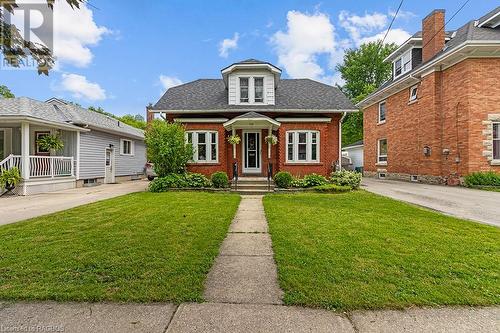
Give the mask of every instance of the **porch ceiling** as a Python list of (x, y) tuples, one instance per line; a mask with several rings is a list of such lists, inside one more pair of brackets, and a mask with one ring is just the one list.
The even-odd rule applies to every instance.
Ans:
[(249, 112), (234, 118), (224, 123), (223, 125), (227, 130), (232, 129), (248, 129), (263, 128), (267, 129), (272, 127), (273, 131), (280, 127), (281, 123), (271, 118), (261, 114), (254, 112)]

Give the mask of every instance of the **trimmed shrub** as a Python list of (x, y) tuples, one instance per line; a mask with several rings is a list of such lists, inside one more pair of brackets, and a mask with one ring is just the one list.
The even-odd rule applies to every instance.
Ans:
[(211, 175), (211, 181), (213, 185), (213, 187), (218, 188), (225, 188), (229, 186), (229, 180), (228, 176), (225, 172), (219, 171), (221, 172), (216, 172)]
[(291, 185), (292, 187), (301, 188), (305, 187), (305, 183), (304, 183), (303, 179), (296, 177), (295, 179), (294, 177)]
[(326, 185), (322, 185), (313, 187), (313, 190), (317, 192), (328, 193), (342, 193), (351, 191), (353, 189), (349, 186), (345, 185), (344, 186), (332, 184), (324, 184)]
[(293, 178), (289, 172), (285, 172), (281, 171), (281, 172), (276, 173), (274, 177), (274, 181), (277, 187), (280, 188), (290, 188), (292, 184)]
[(312, 174), (306, 175), (303, 179), (304, 187), (312, 187), (317, 186), (324, 185), (328, 183), (327, 179), (323, 176), (314, 173)]
[(171, 188), (196, 188), (207, 187), (211, 186), (210, 181), (203, 175), (198, 173), (194, 173), (178, 174), (171, 173), (164, 177), (157, 178), (150, 182), (149, 187), (149, 191), (154, 192), (164, 192)]
[(184, 175), (187, 183), (187, 187), (196, 188), (207, 187), (211, 187), (212, 184), (208, 178), (202, 174), (198, 173), (188, 173)]
[(500, 186), (500, 174), (491, 171), (489, 172), (478, 172), (472, 173), (466, 176), (465, 177), (465, 185), (469, 187), (476, 186)]
[(361, 173), (356, 172), (352, 171), (343, 170), (341, 171), (337, 171), (332, 173), (330, 177), (330, 182), (333, 184), (341, 186), (349, 186), (354, 189), (359, 187), (362, 179), (362, 177)]

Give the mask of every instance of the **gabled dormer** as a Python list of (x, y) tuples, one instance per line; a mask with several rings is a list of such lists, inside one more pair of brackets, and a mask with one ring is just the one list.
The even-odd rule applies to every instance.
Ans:
[(228, 92), (228, 104), (233, 105), (275, 105), (275, 91), (279, 84), (281, 74), (281, 70), (277, 67), (269, 63), (253, 59), (249, 59), (233, 64), (221, 70), (224, 83)]

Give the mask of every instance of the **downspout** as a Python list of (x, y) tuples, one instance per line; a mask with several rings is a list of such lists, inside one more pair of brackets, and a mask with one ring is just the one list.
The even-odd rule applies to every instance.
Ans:
[(342, 169), (342, 128), (342, 124), (344, 120), (347, 115), (347, 112), (343, 112), (343, 114), (339, 121), (339, 143), (338, 160), (337, 171), (341, 171)]

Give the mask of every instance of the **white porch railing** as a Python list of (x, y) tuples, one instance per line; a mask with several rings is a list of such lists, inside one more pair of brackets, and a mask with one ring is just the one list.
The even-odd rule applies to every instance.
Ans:
[[(69, 176), (74, 176), (74, 157), (48, 156), (29, 156), (29, 171), (30, 178), (51, 178)], [(22, 170), (22, 160), (20, 155), (9, 155), (7, 158), (0, 162), (0, 169), (9, 169), (15, 166)]]

